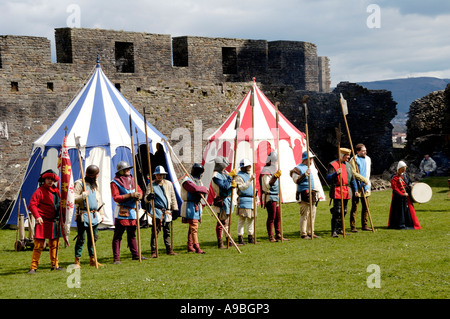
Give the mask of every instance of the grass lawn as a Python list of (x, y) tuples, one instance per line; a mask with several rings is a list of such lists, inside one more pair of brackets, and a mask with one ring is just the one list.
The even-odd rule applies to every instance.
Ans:
[[(33, 251), (29, 250), (14, 252), (16, 230), (0, 229), (0, 299), (7, 299), (167, 299), (439, 299), (448, 299), (450, 295), (449, 241), (450, 237), (450, 202), (447, 179), (435, 177), (424, 180), (433, 188), (433, 200), (424, 204), (415, 204), (416, 212), (422, 228), (418, 230), (387, 230), (391, 194), (390, 190), (373, 193), (370, 199), (370, 209), (375, 229), (374, 233), (360, 230), (356, 233), (349, 233), (349, 214), (346, 218), (347, 238), (332, 238), (330, 232), (330, 219), (328, 201), (319, 203), (316, 221), (316, 232), (322, 238), (311, 240), (301, 239), (299, 235), (299, 209), (296, 203), (284, 204), (282, 208), (284, 236), (290, 241), (269, 243), (265, 228), (266, 210), (258, 210), (257, 229), (258, 244), (240, 246), (241, 254), (234, 248), (218, 250), (215, 235), (215, 220), (206, 210), (199, 231), (200, 244), (207, 254), (201, 255), (186, 252), (187, 226), (177, 219), (174, 223), (174, 247), (179, 256), (166, 256), (161, 234), (158, 242), (160, 258), (132, 262), (124, 235), (121, 250), (122, 265), (112, 264), (112, 230), (101, 231), (97, 247), (98, 260), (105, 266), (98, 269), (90, 267), (86, 246), (83, 251), (82, 268), (78, 274), (80, 288), (69, 288), (76, 273), (50, 271), (49, 251), (43, 251), (37, 275), (27, 275)], [(75, 242), (71, 240), (70, 247), (60, 249), (59, 258), (61, 266), (67, 268), (73, 263)], [(150, 257), (150, 229), (141, 229), (142, 255)], [(236, 232), (237, 218), (233, 218), (232, 231), (233, 238), (237, 240)], [(380, 279), (378, 286), (373, 287), (377, 273)], [(70, 234), (71, 239), (77, 234), (74, 228)], [(360, 226), (358, 211), (357, 226)], [(373, 271), (373, 264), (379, 272)]]

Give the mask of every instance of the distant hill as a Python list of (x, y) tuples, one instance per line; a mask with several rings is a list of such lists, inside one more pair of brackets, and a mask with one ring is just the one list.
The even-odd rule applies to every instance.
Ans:
[(412, 78), (396, 79), (367, 82), (359, 82), (358, 84), (368, 89), (383, 89), (391, 91), (394, 99), (397, 103), (397, 112), (402, 116), (408, 112), (410, 104), (415, 100), (424, 96), (434, 91), (442, 90), (450, 83), (450, 79), (441, 79), (433, 77), (418, 77), (416, 78)]

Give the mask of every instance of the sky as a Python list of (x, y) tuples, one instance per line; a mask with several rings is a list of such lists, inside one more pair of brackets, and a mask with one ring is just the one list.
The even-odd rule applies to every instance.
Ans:
[(64, 27), (94, 28), (163, 34), (174, 36), (198, 36), (248, 39), (306, 41), (317, 45), (318, 56), (329, 56), (332, 88), (342, 81), (361, 82), (412, 77), (429, 76), (441, 78), (450, 78), (450, 1), (444, 0), (260, 0), (138, 0), (131, 1), (103, 0), (30, 0), (10, 1), (0, 0), (0, 35), (42, 36), (50, 40), (54, 52), (54, 29)]

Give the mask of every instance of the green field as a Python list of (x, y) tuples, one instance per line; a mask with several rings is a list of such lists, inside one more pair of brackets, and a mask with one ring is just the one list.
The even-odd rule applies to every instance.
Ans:
[[(371, 216), (376, 229), (375, 233), (359, 230), (358, 234), (348, 232), (349, 216), (346, 216), (347, 238), (332, 238), (330, 232), (330, 216), (328, 202), (320, 202), (316, 219), (316, 232), (322, 238), (311, 240), (301, 239), (299, 235), (299, 209), (296, 203), (286, 204), (282, 206), (284, 234), (290, 241), (269, 243), (265, 228), (266, 210), (258, 210), (257, 229), (258, 244), (240, 246), (241, 254), (234, 248), (218, 250), (215, 235), (215, 220), (206, 209), (199, 231), (200, 244), (207, 254), (201, 255), (186, 252), (187, 226), (177, 219), (174, 224), (174, 246), (177, 256), (166, 256), (161, 235), (159, 241), (159, 258), (132, 262), (124, 235), (121, 250), (122, 265), (112, 264), (112, 230), (101, 231), (97, 247), (98, 260), (105, 266), (97, 269), (88, 265), (89, 260), (86, 247), (83, 252), (82, 267), (78, 275), (80, 288), (73, 288), (75, 272), (51, 271), (48, 251), (43, 251), (37, 275), (28, 275), (32, 250), (14, 252), (16, 230), (4, 229), (0, 231), (0, 299), (7, 299), (167, 299), (386, 299), (446, 299), (450, 297), (449, 241), (450, 237), (450, 202), (447, 178), (436, 178), (424, 179), (433, 189), (433, 198), (429, 203), (415, 205), (417, 215), (423, 229), (418, 230), (386, 230), (391, 198), (391, 190), (372, 193), (370, 201)], [(74, 262), (74, 242), (70, 241), (70, 247), (60, 249), (60, 265), (66, 268)], [(141, 229), (142, 255), (150, 257), (150, 229)], [(231, 232), (236, 241), (236, 218), (234, 218)], [(380, 278), (379, 285), (374, 286), (376, 274)], [(370, 265), (375, 265), (380, 272), (374, 272)], [(357, 227), (361, 227), (358, 210)], [(71, 240), (77, 231), (72, 229)]]

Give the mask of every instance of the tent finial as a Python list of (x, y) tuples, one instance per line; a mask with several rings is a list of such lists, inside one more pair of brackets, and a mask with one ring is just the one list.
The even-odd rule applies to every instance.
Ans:
[(253, 81), (255, 84), (256, 80), (256, 77), (253, 77)]
[(97, 62), (97, 67), (100, 67), (100, 62), (99, 53), (97, 53), (97, 59), (96, 64)]

